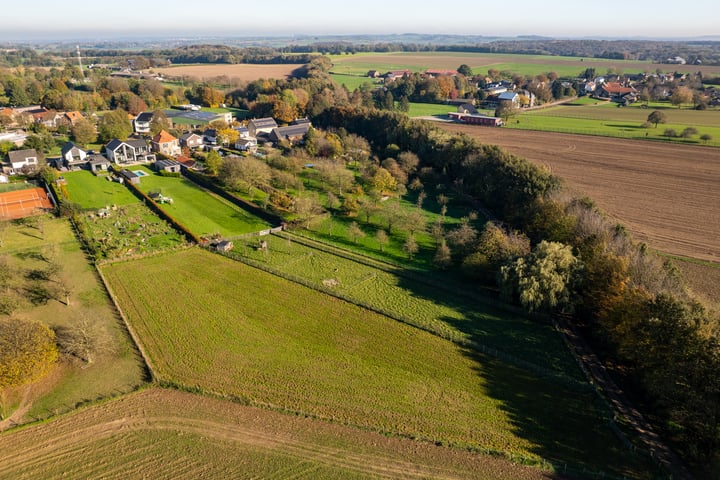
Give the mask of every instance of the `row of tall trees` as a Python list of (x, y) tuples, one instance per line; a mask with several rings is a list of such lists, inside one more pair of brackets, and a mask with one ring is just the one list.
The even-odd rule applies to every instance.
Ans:
[(690, 461), (698, 465), (720, 465), (720, 382), (713, 372), (720, 368), (719, 322), (688, 295), (675, 268), (634, 243), (623, 229), (606, 219), (589, 200), (566, 197), (558, 179), (545, 170), (496, 147), (481, 145), (466, 137), (449, 134), (396, 113), (365, 109), (333, 108), (316, 119), (318, 125), (344, 125), (348, 131), (365, 137), (375, 147), (391, 144), (413, 152), (421, 159), (418, 170), (426, 183), (436, 181), (453, 186), (455, 192), (490, 209), (500, 223), (491, 223), (480, 233), (468, 225), (447, 236), (455, 264), (479, 281), (496, 281), (504, 296), (531, 311), (574, 313), (588, 323), (587, 328), (612, 364), (621, 365), (633, 390), (640, 393), (660, 427)]

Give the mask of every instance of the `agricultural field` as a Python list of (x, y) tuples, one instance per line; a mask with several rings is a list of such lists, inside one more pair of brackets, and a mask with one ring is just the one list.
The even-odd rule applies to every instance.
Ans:
[(84, 209), (96, 209), (105, 208), (113, 205), (122, 206), (135, 204), (139, 202), (138, 198), (133, 195), (125, 186), (117, 182), (110, 181), (111, 176), (95, 176), (92, 172), (85, 170), (73, 172), (67, 172), (62, 175), (66, 181), (65, 189), (68, 195), (68, 200), (79, 205)]
[[(583, 101), (582, 104), (572, 103), (546, 108), (536, 109), (522, 113), (508, 122), (508, 127), (518, 129), (606, 136), (633, 139), (642, 139), (668, 141), (675, 143), (700, 144), (711, 146), (720, 146), (720, 110), (712, 109), (702, 111), (672, 108), (666, 103), (645, 108), (638, 104), (628, 107), (618, 107), (616, 103), (596, 100), (591, 102)], [(667, 123), (646, 128), (642, 126), (646, 121), (649, 114), (655, 110), (663, 111), (667, 118)], [(687, 127), (694, 127), (699, 132), (688, 138), (669, 138), (664, 133), (666, 129), (673, 129), (679, 134)], [(702, 141), (699, 137), (704, 134), (711, 134), (712, 140)]]
[[(147, 381), (145, 366), (111, 303), (93, 267), (89, 263), (67, 220), (48, 217), (38, 217), (28, 221), (14, 221), (3, 228), (0, 256), (16, 274), (16, 282), (22, 271), (40, 271), (48, 268), (49, 262), (56, 262), (60, 267), (56, 277), (44, 283), (36, 283), (31, 297), (29, 288), (27, 297), (20, 299), (19, 308), (12, 314), (16, 317), (41, 321), (57, 332), (58, 337), (70, 334), (82, 327), (93, 336), (94, 346), (91, 361), (65, 352), (48, 376), (33, 384), (16, 388), (8, 392), (0, 426), (0, 431), (14, 425), (45, 418), (74, 409), (77, 405), (119, 395), (134, 390)], [(39, 297), (39, 286), (45, 289), (43, 297)], [(60, 283), (67, 286), (67, 291), (58, 288)]]
[[(234, 253), (272, 271), (291, 278), (298, 278), (315, 288), (328, 291), (357, 304), (370, 306), (379, 311), (442, 337), (461, 343), (471, 341), (498, 351), (501, 357), (512, 357), (531, 364), (537, 370), (548, 371), (562, 379), (578, 382), (583, 380), (582, 374), (557, 333), (550, 326), (531, 321), (522, 316), (494, 307), (490, 300), (483, 304), (482, 297), (473, 291), (462, 292), (456, 279), (447, 278), (438, 273), (426, 272), (413, 277), (399, 275), (389, 265), (384, 269), (342, 257), (292, 240), (295, 236), (279, 237), (274, 235), (262, 238), (269, 245), (266, 252), (256, 249), (257, 239), (250, 239), (236, 246)], [(442, 300), (438, 299), (438, 290), (442, 291)], [(452, 285), (443, 290), (443, 284)]]
[(466, 133), (482, 142), (499, 145), (512, 153), (549, 168), (564, 180), (570, 189), (582, 196), (589, 196), (611, 217), (626, 226), (636, 238), (663, 252), (708, 261), (720, 263), (720, 149), (698, 146), (649, 141), (637, 141), (588, 136), (489, 128), (447, 123), (441, 123), (449, 131)]
[[(565, 462), (646, 479), (654, 468), (621, 447), (601, 416), (602, 409), (592, 391), (559, 385), (409, 326), (199, 248), (139, 260), (105, 265), (102, 269), (120, 305), (139, 337), (159, 381), (225, 396), (270, 409), (377, 432), (500, 455), (520, 461), (544, 465), (548, 460), (561, 467)], [(172, 290), (184, 292), (169, 302), (164, 292), (155, 288), (159, 279), (173, 278)]]
[(161, 192), (163, 196), (172, 198), (172, 203), (161, 204), (161, 208), (198, 236), (210, 236), (216, 234), (226, 237), (232, 237), (266, 229), (270, 227), (268, 223), (260, 219), (183, 177), (160, 176), (144, 166), (133, 170), (143, 170), (147, 175), (142, 177), (139, 186), (144, 193)]
[(202, 64), (200, 65), (185, 65), (154, 69), (155, 72), (161, 74), (169, 79), (181, 77), (195, 78), (201, 81), (209, 80), (219, 77), (225, 77), (236, 80), (249, 82), (261, 79), (286, 78), (292, 76), (294, 71), (304, 65), (300, 64), (219, 64), (215, 65), (211, 64)]
[(600, 75), (610, 70), (617, 72), (628, 73), (654, 72), (658, 70), (665, 72), (678, 70), (692, 72), (701, 71), (705, 74), (720, 75), (720, 66), (708, 66), (655, 64), (650, 62), (555, 56), (507, 54), (447, 52), (394, 52), (392, 53), (360, 53), (353, 55), (342, 55), (330, 56), (333, 62), (332, 73), (350, 75), (365, 76), (369, 70), (378, 70), (382, 72), (393, 70), (409, 70), (415, 72), (420, 72), (430, 69), (456, 69), (463, 64), (470, 66), (475, 74), (485, 74), (490, 69), (533, 76), (542, 73), (554, 71), (563, 77), (575, 77), (588, 68), (595, 68)]
[(300, 416), (288, 416), (275, 412), (171, 390), (147, 389), (104, 404), (95, 405), (45, 423), (0, 435), (0, 449), (3, 453), (3, 478), (54, 478), (63, 476), (114, 479), (138, 478), (150, 471), (156, 479), (197, 478), (309, 478), (318, 479), (405, 478), (409, 479), (442, 478), (446, 479), (489, 478), (500, 480), (536, 480), (552, 478), (552, 474), (546, 470), (516, 465), (500, 458), (476, 454), (350, 428), (336, 424), (319, 422)]

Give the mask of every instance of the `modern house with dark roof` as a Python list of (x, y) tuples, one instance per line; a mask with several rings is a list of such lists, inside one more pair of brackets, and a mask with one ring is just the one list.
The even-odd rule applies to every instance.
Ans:
[(129, 139), (125, 141), (121, 141), (117, 139), (112, 139), (105, 147), (105, 152), (108, 159), (117, 164), (127, 164), (143, 162), (151, 162), (156, 160), (155, 154), (151, 153), (150, 148), (144, 140), (136, 139)]
[(61, 151), (62, 163), (63, 167), (69, 170), (78, 170), (84, 168), (87, 163), (86, 157), (88, 156), (88, 152), (80, 147), (79, 147), (72, 142), (68, 142), (62, 147)]
[(153, 112), (142, 112), (137, 115), (133, 121), (133, 128), (136, 133), (146, 134), (151, 132), (150, 125), (154, 115)]
[(105, 156), (98, 154), (90, 154), (86, 159), (89, 168), (91, 172), (96, 173), (103, 172), (107, 172), (111, 164), (111, 163)]

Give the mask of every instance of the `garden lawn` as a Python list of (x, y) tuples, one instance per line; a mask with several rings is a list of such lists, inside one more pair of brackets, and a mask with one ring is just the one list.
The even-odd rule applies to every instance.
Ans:
[(62, 173), (67, 182), (66, 187), (70, 202), (79, 204), (83, 209), (98, 209), (113, 205), (122, 206), (135, 204), (140, 201), (123, 185), (117, 182), (110, 181), (108, 176), (95, 176), (92, 172), (85, 170)]
[[(595, 409), (593, 393), (566, 389), (474, 352), (465, 351), (450, 342), (356, 306), (198, 248), (101, 267), (127, 317), (139, 335), (160, 381), (246, 400), (253, 404), (363, 428), (539, 462), (541, 458), (585, 464), (597, 469), (640, 472), (646, 467), (622, 449)], [(158, 279), (172, 280), (172, 291), (157, 289)]]
[(268, 223), (195, 184), (184, 177), (167, 177), (158, 175), (145, 168), (142, 169), (150, 175), (141, 177), (139, 188), (146, 193), (160, 190), (162, 195), (174, 199), (172, 204), (165, 203), (161, 205), (162, 209), (198, 236), (209, 236), (215, 234), (219, 234), (224, 237), (232, 237), (266, 229), (270, 227)]

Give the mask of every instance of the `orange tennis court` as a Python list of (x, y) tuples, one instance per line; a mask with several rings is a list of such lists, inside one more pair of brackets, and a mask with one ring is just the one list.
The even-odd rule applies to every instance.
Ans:
[(18, 190), (4, 193), (0, 193), (0, 219), (16, 219), (34, 215), (53, 209), (53, 206), (46, 193), (42, 188), (37, 187), (22, 190)]

